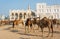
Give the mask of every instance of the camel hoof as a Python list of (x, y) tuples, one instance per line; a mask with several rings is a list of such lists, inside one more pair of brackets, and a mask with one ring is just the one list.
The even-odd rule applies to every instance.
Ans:
[(48, 37), (50, 36), (45, 36)]
[(53, 35), (50, 36), (53, 37)]

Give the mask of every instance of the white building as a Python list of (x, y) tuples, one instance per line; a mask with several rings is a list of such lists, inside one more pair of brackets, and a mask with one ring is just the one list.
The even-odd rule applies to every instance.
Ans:
[(5, 20), (5, 16), (4, 15), (0, 15), (0, 20), (4, 20), (3, 21)]
[(29, 17), (31, 18), (32, 16), (32, 12), (30, 8), (30, 7), (29, 5), (27, 10), (22, 10), (24, 9), (20, 10), (10, 10), (9, 13), (10, 13), (9, 16), (11, 21), (16, 20), (14, 19), (18, 20), (21, 19), (25, 19)]
[(50, 17), (50, 19), (53, 15), (53, 20), (55, 18), (56, 19), (60, 19), (60, 5), (53, 5), (49, 6), (45, 3), (37, 3), (36, 8), (37, 12), (37, 16), (41, 15), (40, 16), (41, 18), (46, 17)]

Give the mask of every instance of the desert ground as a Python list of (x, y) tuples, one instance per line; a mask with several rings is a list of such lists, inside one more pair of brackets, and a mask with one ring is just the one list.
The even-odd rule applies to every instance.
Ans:
[(31, 29), (31, 32), (25, 34), (25, 27), (21, 25), (16, 26), (13, 30), (12, 25), (1, 25), (0, 28), (0, 39), (60, 39), (60, 26), (57, 28), (56, 24), (53, 29), (54, 30), (53, 35), (53, 36), (52, 38), (50, 33), (49, 37), (46, 37), (48, 33), (48, 28), (44, 28), (44, 35), (43, 33), (44, 36), (42, 38), (42, 33), (40, 29), (38, 30), (37, 31), (37, 26), (34, 27), (34, 33)]

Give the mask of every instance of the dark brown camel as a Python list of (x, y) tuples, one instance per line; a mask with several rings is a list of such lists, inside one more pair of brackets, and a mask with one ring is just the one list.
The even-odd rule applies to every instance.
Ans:
[(42, 34), (43, 37), (43, 29), (47, 27), (48, 27), (49, 30), (48, 37), (50, 33), (50, 29), (52, 32), (52, 37), (53, 35), (53, 25), (52, 20), (47, 19), (49, 18), (43, 17), (45, 18), (42, 18), (38, 24), (38, 26), (41, 28)]
[[(26, 28), (28, 31), (29, 33), (29, 30), (33, 29), (32, 28), (32, 23), (31, 18), (27, 18), (26, 22), (25, 23), (25, 34), (26, 32)], [(27, 28), (28, 26), (28, 30)]]

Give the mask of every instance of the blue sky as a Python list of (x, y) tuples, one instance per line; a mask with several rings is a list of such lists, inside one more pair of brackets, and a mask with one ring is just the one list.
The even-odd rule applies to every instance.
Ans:
[(1, 14), (8, 15), (9, 15), (9, 10), (12, 9), (21, 9), (19, 10), (24, 9), (24, 10), (27, 9), (27, 8), (30, 3), (31, 9), (35, 10), (36, 8), (36, 3), (47, 3), (48, 5), (59, 4), (60, 6), (60, 0), (0, 0), (0, 16)]

